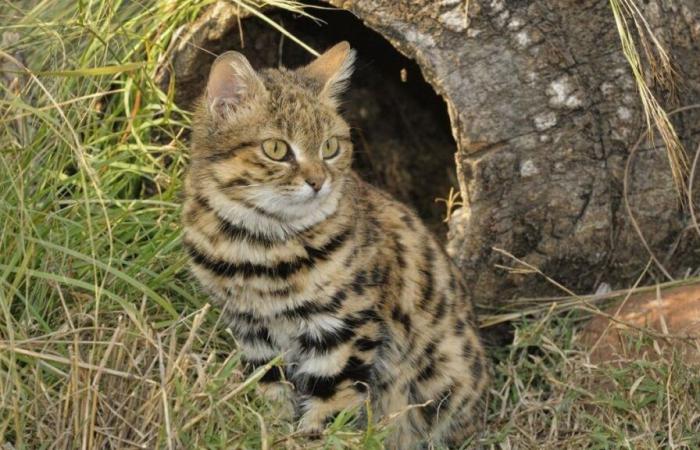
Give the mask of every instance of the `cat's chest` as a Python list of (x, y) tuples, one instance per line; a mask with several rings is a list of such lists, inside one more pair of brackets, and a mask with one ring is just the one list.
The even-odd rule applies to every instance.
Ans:
[(308, 349), (309, 341), (322, 341), (324, 336), (329, 332), (340, 331), (345, 323), (333, 313), (321, 314), (315, 314), (311, 317), (304, 318), (287, 316), (283, 314), (270, 317), (262, 317), (245, 314), (229, 314), (229, 325), (236, 336), (245, 340), (252, 336), (266, 336), (269, 344), (279, 351), (285, 353), (288, 360), (296, 360), (298, 356), (305, 353)]
[(324, 248), (319, 249), (314, 244), (299, 240), (293, 240), (280, 245), (263, 248), (251, 246), (244, 242), (227, 244), (226, 252), (222, 254), (224, 260), (231, 261), (231, 276), (220, 278), (219, 283), (213, 283), (218, 290), (217, 296), (229, 308), (256, 314), (263, 317), (274, 317), (285, 311), (294, 309), (305, 303), (329, 301), (329, 293), (334, 292), (336, 286), (347, 281), (343, 265), (352, 249), (351, 244), (341, 249), (330, 257)]
[(223, 233), (220, 226), (211, 230), (202, 226), (190, 226), (186, 228), (185, 244), (190, 254), (192, 270), (201, 283), (212, 295), (214, 302), (226, 312), (277, 321), (269, 327), (280, 331), (280, 341), (288, 340), (301, 330), (308, 329), (310, 337), (319, 333), (315, 330), (330, 326), (322, 319), (317, 318), (309, 324), (299, 322), (300, 317), (319, 311), (326, 311), (337, 308), (335, 296), (339, 291), (345, 290), (355, 277), (353, 271), (348, 269), (350, 264), (358, 265), (358, 248), (355, 227), (345, 222), (328, 221), (284, 241), (276, 241), (271, 238), (251, 238), (250, 230), (246, 233)]
[(239, 307), (260, 307), (265, 308), (266, 304), (284, 302), (304, 285), (304, 280), (314, 268), (303, 245), (296, 240), (279, 244), (266, 246), (256, 245), (245, 240), (229, 240), (221, 239), (214, 242), (207, 242), (207, 253), (199, 259), (204, 263), (198, 265), (196, 257), (193, 271), (199, 280), (215, 294), (219, 301), (227, 304), (232, 302)]

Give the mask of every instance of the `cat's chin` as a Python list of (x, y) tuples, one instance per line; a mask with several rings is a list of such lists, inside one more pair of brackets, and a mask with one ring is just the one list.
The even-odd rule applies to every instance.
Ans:
[(262, 209), (276, 215), (287, 219), (291, 221), (302, 221), (306, 222), (316, 217), (319, 221), (324, 219), (328, 215), (334, 211), (337, 206), (337, 197), (332, 190), (326, 193), (319, 192), (310, 196), (298, 195), (279, 195), (257, 205)]
[(257, 190), (250, 202), (260, 209), (272, 214), (292, 221), (299, 220), (308, 220), (316, 215), (327, 213), (329, 209), (334, 209), (337, 204), (339, 193), (331, 188), (330, 183), (327, 183), (317, 192), (306, 185), (292, 192), (281, 193), (269, 188), (262, 188)]
[(293, 202), (290, 194), (281, 194), (269, 188), (257, 189), (250, 197), (237, 200), (230, 199), (224, 192), (211, 189), (208, 200), (212, 207), (223, 217), (232, 223), (262, 234), (281, 238), (285, 238), (291, 234), (307, 229), (325, 220), (337, 211), (343, 192), (342, 183), (333, 189), (328, 188), (328, 193), (321, 191), (305, 201), (297, 195), (296, 199), (299, 203)]

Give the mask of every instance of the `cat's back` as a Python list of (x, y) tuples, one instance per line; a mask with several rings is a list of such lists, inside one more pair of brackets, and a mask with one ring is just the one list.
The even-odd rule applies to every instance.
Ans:
[[(411, 440), (411, 429), (440, 422), (441, 432), (454, 436), (461, 436), (473, 428), (474, 423), (466, 424), (478, 408), (478, 401), (488, 381), (487, 362), (478, 334), (470, 296), (459, 271), (422, 221), (411, 209), (381, 190), (357, 179), (357, 203), (361, 205), (363, 227), (377, 230), (381, 244), (374, 254), (374, 261), (369, 267), (382, 267), (384, 276), (376, 278), (382, 285), (376, 304), (380, 315), (384, 321), (388, 344), (380, 359), (383, 370), (379, 409), (388, 412), (400, 410), (410, 404), (421, 404), (433, 400), (428, 406), (407, 413), (407, 420), (398, 424), (401, 429), (394, 436), (393, 447), (406, 448)], [(442, 418), (436, 418), (439, 409)]]
[(377, 235), (374, 243), (379, 247), (376, 257), (386, 259), (385, 264), (394, 268), (406, 282), (409, 288), (420, 288), (421, 292), (412, 291), (410, 296), (411, 304), (406, 306), (411, 311), (416, 307), (427, 307), (438, 296), (447, 296), (449, 301), (455, 300), (470, 312), (472, 308), (460, 274), (445, 252), (443, 247), (423, 222), (412, 209), (393, 197), (388, 193), (360, 179), (355, 174), (355, 208), (358, 213), (358, 221), (363, 222), (360, 226), (368, 233)]

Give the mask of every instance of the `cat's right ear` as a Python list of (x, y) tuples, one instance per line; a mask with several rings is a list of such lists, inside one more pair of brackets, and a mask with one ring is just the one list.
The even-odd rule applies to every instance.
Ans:
[(306, 76), (317, 81), (321, 86), (321, 95), (336, 103), (337, 97), (347, 88), (356, 57), (356, 52), (352, 49), (346, 40), (335, 45), (316, 58), (313, 62), (300, 69)]
[(212, 65), (206, 89), (206, 101), (208, 110), (211, 114), (221, 117), (235, 113), (243, 108), (266, 90), (263, 83), (244, 55), (234, 51), (229, 51), (218, 56)]

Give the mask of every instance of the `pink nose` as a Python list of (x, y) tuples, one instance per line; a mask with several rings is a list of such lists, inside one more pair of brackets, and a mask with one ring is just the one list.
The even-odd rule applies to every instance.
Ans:
[(305, 180), (308, 185), (312, 187), (312, 189), (316, 192), (320, 191), (325, 180), (325, 176), (321, 176), (317, 177), (310, 177)]

